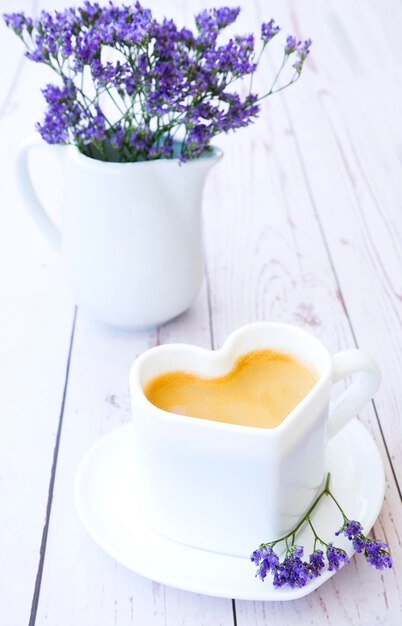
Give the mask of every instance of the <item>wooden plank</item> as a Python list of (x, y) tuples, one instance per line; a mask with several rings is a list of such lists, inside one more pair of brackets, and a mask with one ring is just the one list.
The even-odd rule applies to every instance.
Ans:
[[(46, 518), (49, 485), (58, 423), (66, 375), (66, 365), (72, 326), (73, 308), (62, 288), (59, 260), (48, 247), (26, 214), (18, 194), (14, 171), (14, 156), (17, 147), (30, 132), (41, 105), (40, 96), (31, 98), (30, 76), (25, 72), (17, 75), (18, 61), (22, 49), (16, 37), (7, 32), (2, 22), (0, 26), (1, 77), (0, 106), (1, 110), (0, 125), (2, 148), (0, 159), (0, 300), (0, 393), (1, 403), (0, 442), (1, 452), (0, 489), (2, 504), (0, 511), (0, 621), (5, 624), (28, 624), (40, 553), (41, 542)], [(12, 10), (16, 3), (6, 2), (1, 9)], [(47, 170), (42, 177), (41, 186), (45, 191)]]
[(55, 493), (41, 593), (36, 623), (56, 623), (61, 626), (82, 621), (93, 624), (178, 624), (232, 624), (232, 609), (230, 601), (199, 596), (159, 585), (132, 573), (117, 564), (95, 545), (82, 527), (75, 512), (72, 494), (74, 476), (80, 461), (86, 450), (102, 435), (130, 420), (130, 405), (128, 379), (130, 365), (137, 355), (150, 346), (163, 341), (189, 341), (206, 346), (210, 346), (207, 299), (205, 290), (190, 312), (158, 331), (139, 334), (131, 334), (109, 330), (91, 322), (80, 314), (77, 324), (56, 483)]

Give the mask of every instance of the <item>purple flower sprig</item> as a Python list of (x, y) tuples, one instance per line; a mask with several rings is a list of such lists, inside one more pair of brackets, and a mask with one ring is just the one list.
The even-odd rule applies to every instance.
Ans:
[(334, 534), (338, 536), (342, 534), (348, 538), (352, 543), (354, 548), (357, 553), (363, 553), (369, 565), (371, 565), (380, 570), (392, 567), (392, 560), (388, 550), (388, 544), (368, 538), (363, 534), (363, 528), (359, 522), (345, 518), (344, 519), (344, 525)]
[[(209, 149), (215, 135), (248, 126), (258, 117), (261, 100), (295, 83), (299, 78), (312, 41), (300, 42), (290, 35), (285, 43), (282, 63), (271, 87), (262, 95), (253, 92), (252, 85), (262, 54), (281, 29), (272, 19), (261, 25), (259, 55), (254, 35), (235, 35), (222, 41), (222, 32), (238, 19), (240, 7), (205, 9), (195, 16), (195, 29), (181, 28), (168, 18), (158, 20), (137, 1), (129, 5), (116, 5), (111, 2), (105, 6), (85, 0), (81, 6), (68, 8), (61, 11), (42, 11), (35, 20), (21, 12), (3, 15), (5, 23), (23, 42), (27, 49), (26, 56), (32, 61), (45, 64), (59, 76), (59, 85), (49, 84), (42, 90), (47, 106), (44, 119), (35, 126), (44, 140), (51, 144), (74, 144), (86, 155), (103, 160), (132, 161), (179, 157), (181, 161), (195, 158)], [(293, 60), (290, 76), (282, 83), (279, 79), (289, 59)], [(238, 92), (234, 86), (249, 78), (249, 87)]]
[[(380, 570), (392, 567), (392, 560), (386, 543), (369, 538), (363, 534), (363, 528), (360, 522), (348, 519), (338, 502), (330, 490), (330, 476), (328, 472), (324, 488), (307, 512), (294, 528), (285, 536), (274, 541), (261, 544), (252, 554), (250, 558), (257, 568), (256, 577), (264, 581), (269, 573), (273, 576), (273, 586), (278, 589), (287, 585), (291, 588), (304, 587), (308, 581), (321, 575), (324, 570), (337, 571), (345, 564), (349, 564), (349, 558), (345, 550), (325, 541), (319, 537), (311, 520), (312, 513), (323, 496), (329, 496), (337, 506), (343, 518), (343, 526), (335, 533), (336, 537), (342, 534), (351, 541), (356, 552), (364, 555), (368, 564), (373, 566)], [(313, 534), (314, 540), (313, 551), (309, 556), (309, 561), (303, 560), (304, 548), (296, 544), (296, 534), (304, 524), (308, 524)], [(274, 547), (283, 542), (286, 548), (284, 559), (280, 561), (279, 555), (274, 551)]]

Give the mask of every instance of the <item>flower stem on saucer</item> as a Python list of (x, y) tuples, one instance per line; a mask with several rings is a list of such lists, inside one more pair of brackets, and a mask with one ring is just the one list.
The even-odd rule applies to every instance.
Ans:
[[(369, 564), (380, 570), (392, 567), (392, 560), (386, 543), (369, 538), (363, 534), (363, 528), (360, 522), (349, 519), (330, 489), (331, 476), (328, 472), (324, 487), (306, 513), (292, 529), (289, 533), (278, 539), (260, 545), (251, 555), (251, 561), (257, 566), (256, 577), (264, 581), (268, 573), (273, 574), (273, 585), (277, 588), (288, 586), (292, 588), (305, 586), (308, 581), (321, 575), (323, 570), (338, 571), (342, 565), (349, 563), (349, 558), (345, 550), (332, 544), (334, 542), (325, 542), (318, 534), (310, 517), (324, 495), (330, 497), (335, 504), (343, 518), (343, 524), (335, 533), (336, 537), (342, 534), (350, 540), (355, 551), (363, 554)], [(314, 538), (313, 551), (309, 556), (309, 562), (302, 559), (305, 547), (296, 545), (296, 536), (303, 524), (308, 524)], [(287, 551), (282, 562), (273, 548), (283, 542)]]

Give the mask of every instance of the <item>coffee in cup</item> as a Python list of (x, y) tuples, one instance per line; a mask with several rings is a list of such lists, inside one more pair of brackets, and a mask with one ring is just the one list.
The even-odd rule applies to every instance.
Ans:
[(232, 368), (226, 374), (216, 377), (207, 377), (180, 370), (166, 372), (150, 380), (144, 390), (147, 399), (155, 406), (171, 413), (232, 424), (264, 428), (273, 428), (280, 424), (297, 404), (306, 396), (316, 383), (318, 376), (313, 367), (290, 354), (266, 349), (250, 351), (237, 358)]

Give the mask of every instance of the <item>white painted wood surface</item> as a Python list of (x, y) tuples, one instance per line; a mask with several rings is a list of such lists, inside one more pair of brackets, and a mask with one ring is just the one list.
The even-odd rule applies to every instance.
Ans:
[[(0, 24), (0, 130), (3, 148), (0, 158), (0, 342), (0, 624), (7, 626), (127, 625), (224, 625), (259, 626), (280, 622), (285, 625), (399, 624), (402, 611), (401, 504), (402, 458), (401, 430), (402, 272), (402, 146), (400, 56), (401, 5), (395, 0), (384, 3), (316, 0), (304, 4), (293, 0), (245, 1), (239, 27), (245, 30), (256, 29), (260, 20), (274, 16), (286, 31), (314, 38), (311, 61), (298, 85), (265, 103), (257, 125), (219, 140), (227, 156), (211, 175), (206, 188), (204, 208), (208, 279), (195, 306), (178, 320), (150, 333), (130, 334), (105, 329), (75, 310), (64, 291), (59, 263), (23, 212), (13, 173), (13, 153), (41, 114), (43, 103), (38, 89), (49, 77), (44, 69), (21, 60), (22, 51), (16, 38)], [(239, 325), (259, 319), (277, 319), (299, 324), (317, 335), (334, 352), (357, 344), (378, 358), (383, 372), (383, 386), (374, 403), (359, 416), (375, 437), (383, 457), (387, 479), (386, 500), (373, 532), (389, 541), (396, 567), (382, 575), (356, 559), (324, 586), (306, 598), (293, 603), (232, 602), (192, 594), (156, 584), (125, 570), (100, 551), (81, 527), (74, 509), (72, 491), (75, 470), (87, 448), (101, 436), (129, 420), (128, 369), (135, 356), (151, 345), (175, 340), (217, 347)], [(32, 164), (43, 197), (52, 213), (57, 213), (61, 175), (54, 163), (44, 156)], [(192, 14), (213, 1), (157, 0), (154, 8), (190, 23)], [(6, 0), (2, 10), (38, 9), (38, 2)], [(64, 6), (62, 0), (50, 0), (41, 6)]]

